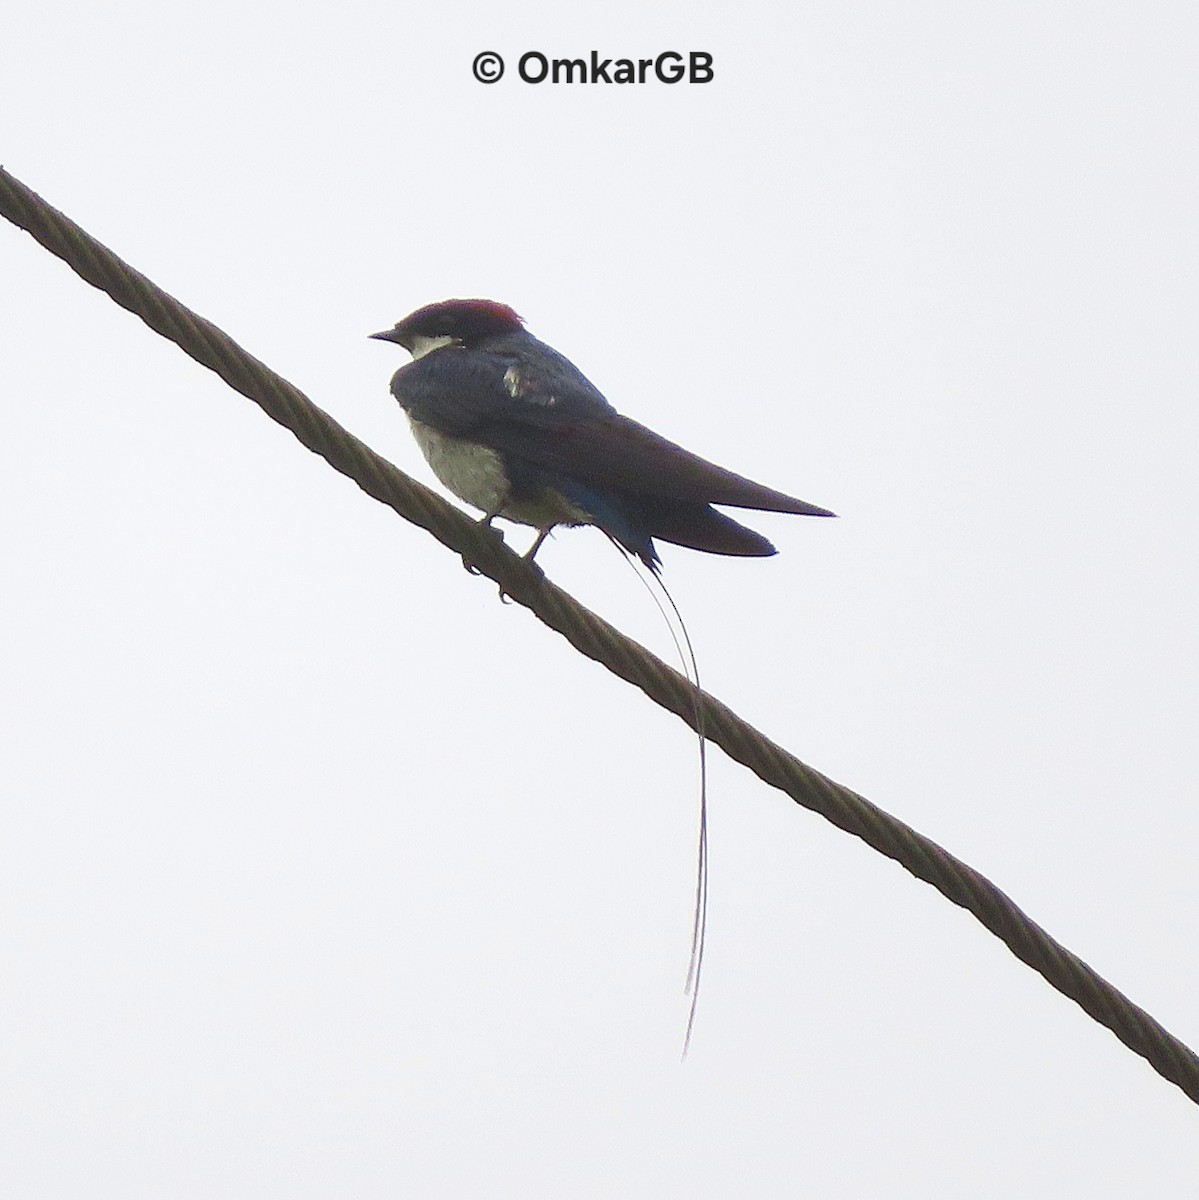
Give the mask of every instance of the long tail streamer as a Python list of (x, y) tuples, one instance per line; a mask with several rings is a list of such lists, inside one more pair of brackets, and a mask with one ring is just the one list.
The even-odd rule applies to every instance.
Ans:
[[(693, 715), (698, 747), (700, 795), (696, 877), (690, 955), (684, 990), (690, 1000), (682, 1053), (685, 1058), (691, 1042), (697, 1011), (701, 976), (706, 943), (709, 870), (708, 843), (708, 803), (707, 740), (704, 721), (702, 688), (697, 659), (689, 632), (678, 606), (657, 571), (649, 570), (643, 573), (634, 559), (615, 539), (609, 538), (651, 597), (663, 618), (688, 681), (693, 683)], [(673, 613), (678, 629), (654, 589), (653, 585), (657, 586)]]

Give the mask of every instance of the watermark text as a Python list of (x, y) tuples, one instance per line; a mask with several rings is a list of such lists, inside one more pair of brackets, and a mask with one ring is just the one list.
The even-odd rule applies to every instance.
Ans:
[[(703, 51), (663, 51), (653, 57), (627, 58), (601, 58), (599, 52), (592, 50), (587, 58), (551, 58), (537, 50), (523, 52), (517, 64), (517, 75), (527, 84), (645, 84), (649, 82), (704, 84), (714, 80), (713, 54)], [(503, 77), (505, 66), (502, 56), (492, 51), (485, 51), (475, 56), (472, 68), (475, 78), (484, 83), (494, 83)]]

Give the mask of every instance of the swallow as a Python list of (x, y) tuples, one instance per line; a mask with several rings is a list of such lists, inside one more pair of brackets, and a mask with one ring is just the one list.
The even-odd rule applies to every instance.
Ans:
[(753, 481), (694, 454), (618, 412), (569, 359), (531, 334), (512, 307), (485, 299), (451, 299), (419, 308), (389, 329), (369, 336), (403, 346), (414, 360), (394, 373), (389, 389), (407, 415), (413, 435), (435, 475), (454, 494), (481, 512), (488, 526), (497, 516), (535, 528), (539, 535), (525, 557), (531, 560), (553, 527), (593, 525), (656, 573), (662, 568), (655, 540), (719, 555), (762, 557), (777, 553), (768, 539), (712, 506), (825, 517), (834, 513)]

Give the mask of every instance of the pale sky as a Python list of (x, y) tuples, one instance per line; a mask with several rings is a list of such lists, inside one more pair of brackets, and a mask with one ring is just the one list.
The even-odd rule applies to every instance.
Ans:
[[(226, 4), (44, 4), (6, 15), (0, 90), (0, 163), (169, 291), (214, 321), (401, 468), (433, 482), (386, 385), (406, 354), (366, 337), (430, 300), (479, 295), (510, 303), (629, 415), (742, 473), (842, 514), (837, 522), (753, 514), (781, 554), (756, 562), (664, 548), (665, 578), (688, 621), (709, 689), (770, 735), (986, 873), (1040, 923), (1192, 1046), (1199, 1046), (1199, 820), (1194, 755), (1199, 696), (1196, 330), (1199, 325), (1199, 17), (1184, 3), (536, 5)], [(0, 227), (0, 357), (7, 423), (0, 441), (0, 962), (0, 1195), (19, 1197), (1194, 1197), (1199, 1170), (1199, 1113), (1191, 1102), (933, 890), (712, 752), (710, 945), (692, 1052), (680, 1065), (697, 803), (694, 739), (679, 722), (575, 652), (437, 544), (360, 493), (244, 400), (4, 222)], [(664, 657), (673, 653), (659, 613), (599, 533), (562, 530), (538, 557), (551, 578)], [(583, 58), (697, 50), (713, 55), (710, 84), (526, 84), (516, 73), (523, 52)], [(486, 49), (508, 60), (498, 84), (477, 83), (470, 65)]]

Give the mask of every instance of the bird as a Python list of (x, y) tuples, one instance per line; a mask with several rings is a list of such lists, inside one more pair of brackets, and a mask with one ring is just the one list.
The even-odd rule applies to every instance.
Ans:
[[(655, 540), (720, 555), (763, 558), (778, 551), (765, 537), (718, 510), (713, 505), (823, 517), (836, 516), (831, 511), (762, 485), (698, 456), (617, 411), (572, 362), (528, 332), (521, 317), (508, 304), (486, 299), (449, 299), (419, 308), (388, 329), (369, 336), (404, 347), (413, 359), (394, 373), (389, 390), (407, 415), (413, 435), (435, 475), (454, 494), (481, 512), (487, 527), (498, 517), (537, 528), (537, 538), (524, 556), (530, 563), (554, 526), (594, 525), (631, 558), (639, 559), (664, 595), (682, 630), (682, 642), (675, 638), (690, 683), (700, 762), (700, 819), (691, 956), (686, 985), (692, 999), (683, 1043), (685, 1056), (695, 1022), (705, 945), (708, 884), (706, 730), (698, 664), (682, 614), (664, 584)], [(668, 610), (658, 605), (669, 626)]]
[(758, 483), (698, 456), (619, 412), (569, 359), (528, 332), (522, 319), (509, 305), (488, 299), (449, 299), (421, 307), (372, 338), (398, 344), (413, 357), (394, 374), (389, 388), (408, 418), (414, 438), (437, 478), (460, 499), (483, 512), (486, 526), (498, 517), (536, 528), (538, 537), (524, 557), (531, 561), (553, 527), (593, 525), (657, 575), (662, 566), (655, 540), (719, 555), (761, 557), (777, 553), (770, 541), (712, 505), (831, 518), (834, 513)]

